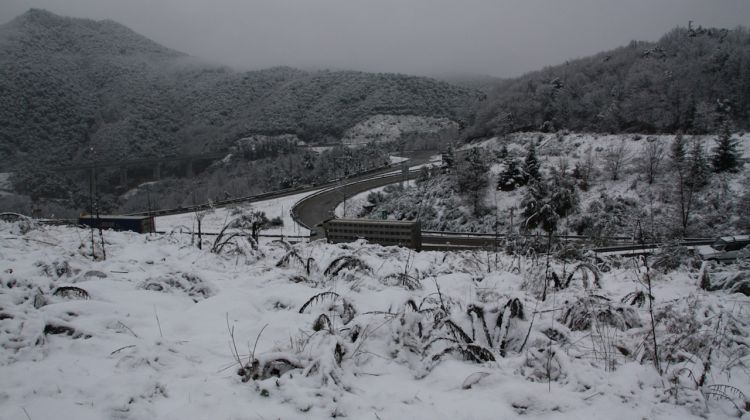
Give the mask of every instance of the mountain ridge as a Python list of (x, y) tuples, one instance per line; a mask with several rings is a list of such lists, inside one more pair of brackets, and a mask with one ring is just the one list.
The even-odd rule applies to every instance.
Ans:
[(488, 137), (522, 131), (552, 131), (563, 130), (610, 133), (622, 132), (661, 133), (708, 133), (717, 130), (722, 121), (728, 119), (740, 130), (750, 129), (750, 50), (750, 32), (742, 26), (732, 30), (710, 28), (676, 27), (656, 42), (634, 41), (627, 45), (528, 73), (520, 77), (500, 82), (477, 111), (475, 122), (465, 133), (466, 137)]
[(252, 134), (295, 134), (307, 141), (327, 142), (341, 137), (346, 129), (373, 115), (381, 113), (446, 117), (467, 125), (471, 123), (473, 109), (482, 96), (480, 92), (417, 76), (347, 71), (306, 71), (283, 67), (240, 73), (224, 66), (209, 65), (198, 59), (162, 46), (115, 22), (62, 17), (43, 10), (32, 9), (0, 27), (0, 72), (8, 76), (0, 79), (0, 155), (3, 171), (28, 164), (50, 166), (92, 159), (92, 148), (98, 158), (117, 159), (180, 154), (223, 149), (240, 137)]

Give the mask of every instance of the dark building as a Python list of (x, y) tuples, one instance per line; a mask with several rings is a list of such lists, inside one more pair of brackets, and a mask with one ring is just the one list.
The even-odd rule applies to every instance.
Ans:
[(421, 250), (421, 227), (419, 221), (403, 221), (356, 219), (332, 219), (325, 222), (323, 226), (328, 242), (332, 243), (351, 242), (360, 239), (365, 239), (372, 243), (376, 243), (386, 246), (405, 246), (417, 250)]
[(155, 231), (154, 226), (154, 220), (153, 216), (129, 216), (107, 215), (95, 216), (83, 215), (78, 218), (79, 225), (91, 226), (95, 228), (110, 229), (120, 231), (131, 231), (139, 233), (150, 233)]

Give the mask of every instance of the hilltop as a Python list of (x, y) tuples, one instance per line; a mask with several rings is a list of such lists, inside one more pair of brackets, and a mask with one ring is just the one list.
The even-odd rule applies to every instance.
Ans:
[(7, 170), (29, 163), (51, 165), (92, 158), (89, 152), (93, 147), (98, 158), (116, 159), (126, 157), (156, 156), (224, 149), (238, 138), (252, 134), (295, 134), (305, 141), (324, 142), (339, 138), (349, 128), (372, 115), (385, 114), (445, 117), (466, 125), (471, 123), (471, 114), (482, 93), (426, 78), (393, 74), (373, 74), (349, 71), (304, 71), (284, 67), (248, 72), (240, 72), (210, 64), (160, 45), (115, 22), (62, 17), (43, 10), (33, 9), (0, 27), (0, 110), (0, 157), (4, 163), (0, 169)]
[(678, 131), (697, 134), (715, 132), (720, 113), (726, 113), (737, 129), (750, 130), (750, 40), (750, 32), (744, 28), (733, 29), (675, 28), (656, 42), (633, 41), (629, 45), (530, 73), (521, 77), (500, 81), (477, 112), (476, 122), (466, 133), (467, 137), (487, 137), (522, 131), (554, 131), (563, 129), (580, 132), (618, 133), (627, 132), (650, 133), (673, 133)]

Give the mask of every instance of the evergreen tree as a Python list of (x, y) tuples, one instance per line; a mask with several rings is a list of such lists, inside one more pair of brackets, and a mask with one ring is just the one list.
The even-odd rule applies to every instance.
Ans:
[(670, 157), (672, 161), (673, 167), (681, 166), (685, 161), (686, 156), (685, 145), (685, 141), (682, 134), (678, 133), (675, 138), (670, 148)]
[(548, 181), (540, 180), (533, 180), (528, 186), (526, 194), (521, 202), (522, 214), (525, 218), (523, 226), (528, 229), (540, 228), (550, 235), (556, 230), (558, 221), (569, 214), (577, 207), (579, 200), (574, 181), (561, 174), (554, 172)]
[(509, 154), (509, 152), (506, 144), (503, 144), (503, 145), (500, 150), (495, 152), (497, 160), (502, 161), (508, 158)]
[(562, 171), (553, 168), (550, 179), (551, 189), (550, 201), (554, 207), (554, 211), (561, 217), (567, 217), (578, 205), (579, 199), (577, 191), (575, 187), (575, 180)]
[(740, 160), (741, 153), (740, 151), (738, 141), (732, 138), (728, 123), (723, 123), (721, 132), (716, 140), (716, 146), (713, 151), (712, 160), (713, 168), (715, 172), (737, 172), (741, 165)]
[(531, 141), (528, 150), (527, 155), (524, 161), (523, 169), (525, 177), (526, 183), (530, 183), (535, 180), (538, 181), (542, 178), (539, 169), (540, 165), (536, 156), (535, 145), (533, 141)]
[(688, 176), (686, 180), (692, 186), (698, 189), (707, 185), (710, 171), (710, 167), (708, 163), (705, 150), (700, 142), (696, 139), (692, 141), (688, 157)]
[(540, 228), (550, 235), (555, 231), (559, 218), (551, 199), (549, 186), (544, 181), (538, 180), (533, 180), (529, 184), (525, 195), (521, 202), (523, 221), (522, 226), (527, 229)]
[(517, 187), (525, 185), (525, 178), (520, 163), (517, 159), (511, 157), (507, 157), (504, 162), (505, 168), (499, 175), (497, 186), (497, 190), (508, 191), (515, 190)]
[(457, 186), (460, 192), (469, 197), (475, 215), (479, 214), (482, 207), (481, 202), (485, 189), (489, 184), (488, 175), (489, 166), (485, 161), (481, 153), (479, 148), (471, 148), (460, 161), (456, 173)]

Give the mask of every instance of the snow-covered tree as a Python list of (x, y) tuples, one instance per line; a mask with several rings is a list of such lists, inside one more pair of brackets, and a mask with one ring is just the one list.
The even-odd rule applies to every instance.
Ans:
[(497, 185), (497, 190), (507, 191), (511, 191), (517, 188), (517, 187), (525, 185), (526, 180), (520, 162), (515, 158), (508, 156), (504, 161), (504, 169), (499, 175)]
[(526, 193), (521, 202), (523, 220), (522, 227), (529, 229), (540, 228), (551, 235), (556, 229), (559, 217), (555, 209), (555, 205), (551, 199), (549, 184), (540, 180), (529, 183)]
[(712, 158), (712, 164), (715, 172), (735, 172), (741, 167), (740, 158), (741, 154), (739, 145), (737, 140), (732, 138), (728, 122), (722, 125), (721, 132), (715, 141), (717, 146), (713, 149)]
[(676, 168), (684, 162), (686, 157), (685, 142), (683, 135), (679, 132), (675, 137), (670, 147), (670, 157), (673, 168)]
[(541, 179), (540, 168), (540, 164), (537, 158), (536, 154), (535, 145), (533, 141), (531, 141), (524, 162), (523, 169), (526, 182), (529, 183), (533, 180), (537, 180), (537, 181)]
[(489, 183), (488, 176), (489, 166), (480, 152), (480, 148), (472, 148), (461, 160), (456, 172), (456, 179), (459, 192), (465, 194), (470, 200), (474, 215), (478, 215), (481, 208), (481, 200)]

